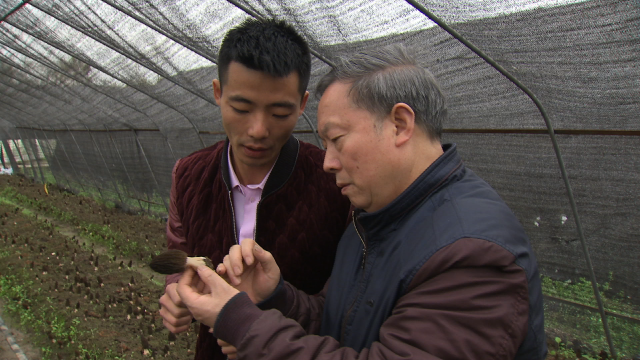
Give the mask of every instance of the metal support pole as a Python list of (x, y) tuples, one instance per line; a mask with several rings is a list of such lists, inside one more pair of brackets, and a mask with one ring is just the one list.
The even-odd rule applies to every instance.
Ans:
[(87, 166), (88, 170), (89, 171), (92, 178), (95, 186), (103, 202), (105, 201), (105, 198), (97, 183), (97, 179), (84, 155), (84, 153), (77, 142), (73, 133), (65, 123), (65, 126), (70, 134), (82, 158)]
[[(33, 164), (31, 164), (31, 160), (28, 155), (28, 153), (27, 152), (24, 157), (22, 153), (22, 152), (14, 138), (14, 145), (15, 145), (21, 159), (23, 166), (23, 173), (27, 178), (28, 176), (26, 170), (26, 165), (25, 156), (28, 161), (29, 161), (30, 165), (31, 171), (33, 173), (33, 177), (34, 181), (36, 175), (34, 169)], [(16, 129), (20, 142), (24, 148), (25, 152), (26, 152), (26, 148), (22, 139), (22, 136), (16, 127)]]
[(304, 111), (302, 115), (303, 117), (311, 128), (311, 129), (316, 140), (319, 148), (324, 150), (324, 148), (320, 139), (318, 135), (317, 129), (314, 126), (311, 120), (306, 114)]
[[(20, 141), (25, 151), (25, 154), (26, 158), (29, 162), (32, 174), (33, 174), (33, 178), (32, 178), (35, 182), (37, 179), (37, 175), (35, 167), (33, 164), (31, 157), (29, 155), (25, 142), (24, 138), (18, 129), (16, 127), (16, 130), (20, 139)], [(26, 167), (25, 165), (24, 169), (25, 177), (26, 175)], [(20, 149), (18, 147), (18, 150), (20, 154), (22, 153)], [(24, 157), (20, 156), (23, 160), (23, 165), (24, 163)]]
[(49, 170), (51, 173), (51, 175), (56, 182), (56, 186), (60, 186), (60, 181), (59, 183), (58, 178), (51, 168), (51, 163), (47, 157), (47, 155), (44, 149), (40, 143), (40, 139), (37, 139), (36, 137), (36, 144), (38, 144), (38, 147), (42, 149), (42, 155), (49, 166)]
[[(40, 126), (40, 130), (42, 131), (46, 141), (48, 147), (52, 157), (55, 159), (59, 167), (61, 174), (64, 178), (67, 183), (68, 188), (71, 192), (73, 188), (70, 183), (61, 164), (60, 163), (58, 158), (55, 154), (55, 152), (51, 147), (50, 141), (47, 136), (45, 131)], [(61, 185), (60, 183), (59, 186)]]
[[(29, 159), (34, 173), (34, 181), (37, 181), (37, 174), (35, 169), (37, 168), (40, 174), (41, 179), (43, 184), (45, 183), (45, 179), (41, 168), (38, 159), (37, 149), (34, 150), (33, 145), (28, 139), (24, 141), (24, 137), (21, 134), (18, 128), (16, 128), (22, 139), (22, 143), (25, 148), (25, 152), (26, 152)], [(33, 156), (33, 160), (27, 148), (27, 144), (29, 145), (30, 151)], [(36, 166), (34, 168), (33, 164), (35, 162)]]
[[(134, 134), (136, 141), (142, 152), (145, 161), (147, 165), (158, 190), (159, 192), (160, 190), (159, 184), (151, 167), (143, 147), (139, 139), (135, 130), (132, 130)], [(160, 196), (168, 213), (169, 211), (169, 206), (168, 206), (164, 197)]]
[(7, 138), (2, 140), (4, 148), (6, 152), (7, 157), (9, 160), (12, 169), (16, 169), (16, 171), (18, 170), (18, 166), (14, 156), (13, 152), (10, 147)]
[(116, 192), (121, 203), (123, 203), (123, 200), (118, 188), (117, 183), (116, 183), (107, 163), (98, 145), (93, 136), (91, 130), (90, 132), (88, 128), (85, 124), (85, 127), (89, 133), (90, 136), (95, 147), (98, 152), (107, 171)]
[(43, 185), (44, 184), (46, 183), (46, 178), (43, 171), (42, 166), (39, 155), (39, 149), (37, 145), (37, 139), (34, 138), (33, 140), (28, 140), (29, 145), (34, 156), (34, 161), (36, 164), (40, 174)]
[(15, 139), (11, 139), (11, 140), (14, 144), (15, 147), (18, 152), (22, 165), (23, 168), (22, 169), (23, 174), (25, 177), (27, 176), (26, 171), (26, 167), (25, 162), (22, 156), (22, 154), (17, 143), (16, 143)]
[(86, 192), (82, 181), (80, 176), (75, 167), (67, 152), (63, 142), (61, 142), (56, 132), (54, 132), (55, 138), (56, 136), (57, 143), (62, 149), (64, 153), (67, 158), (69, 163), (72, 168), (73, 172), (75, 173), (76, 179), (80, 186), (83, 192)]
[(143, 211), (143, 208), (139, 198), (140, 197), (130, 176), (127, 169), (123, 159), (117, 145), (109, 131), (108, 127), (105, 124), (104, 126), (113, 144), (117, 154), (122, 164), (123, 168), (131, 186), (131, 187), (136, 195), (136, 199), (139, 203), (140, 211)]

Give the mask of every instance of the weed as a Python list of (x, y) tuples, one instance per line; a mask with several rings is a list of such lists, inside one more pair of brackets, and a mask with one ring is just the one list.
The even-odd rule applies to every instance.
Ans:
[[(596, 312), (588, 311), (571, 305), (547, 302), (545, 304), (545, 327), (563, 333), (570, 334), (593, 349), (608, 349), (600, 315)], [(594, 307), (597, 306), (591, 283), (587, 280), (582, 278), (575, 282), (567, 281), (558, 281), (542, 276), (543, 294)], [(616, 350), (621, 357), (630, 357), (640, 353), (640, 324), (621, 318), (609, 316), (608, 323)], [(603, 291), (602, 295), (606, 310), (612, 312), (637, 318), (638, 309), (628, 302), (622, 293), (613, 297), (607, 296), (605, 291), (611, 289), (609, 284), (614, 274), (610, 274), (608, 281), (597, 286)]]

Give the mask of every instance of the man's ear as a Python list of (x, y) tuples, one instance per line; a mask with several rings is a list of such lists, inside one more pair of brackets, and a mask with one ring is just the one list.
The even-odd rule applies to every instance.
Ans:
[(300, 108), (300, 112), (298, 116), (301, 116), (304, 111), (305, 108), (309, 97), (309, 92), (307, 91), (305, 91), (305, 93), (302, 98)]
[(413, 137), (415, 128), (415, 114), (411, 107), (404, 103), (396, 103), (392, 109), (390, 115), (390, 120), (394, 126), (395, 134), (395, 142), (396, 146), (400, 146), (404, 144)]
[(220, 102), (222, 94), (222, 91), (220, 82), (218, 79), (214, 79), (212, 83), (213, 87), (214, 97), (217, 105), (220, 106)]

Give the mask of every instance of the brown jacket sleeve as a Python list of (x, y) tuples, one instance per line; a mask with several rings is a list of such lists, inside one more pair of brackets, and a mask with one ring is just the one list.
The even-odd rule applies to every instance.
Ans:
[[(276, 310), (262, 311), (252, 304), (245, 294), (237, 296), (224, 307), (214, 328), (215, 336), (236, 346), (240, 359), (483, 359), (513, 359), (519, 345), (526, 335), (528, 314), (528, 289), (525, 271), (514, 262), (514, 256), (503, 248), (488, 241), (473, 239), (461, 239), (437, 252), (420, 269), (414, 278), (407, 293), (398, 300), (389, 318), (383, 323), (378, 342), (358, 353), (351, 348), (341, 347), (337, 340), (330, 337), (309, 336), (301, 325)], [(288, 293), (288, 301), (292, 301), (286, 315), (299, 318), (308, 300), (295, 299), (305, 295), (298, 293)], [(307, 318), (320, 318), (322, 314), (311, 314)]]
[[(167, 245), (168, 249), (178, 249), (187, 252), (186, 240), (183, 232), (181, 220), (176, 207), (176, 171), (181, 160), (178, 160), (174, 166), (172, 172), (172, 183), (170, 193), (170, 201), (166, 232), (167, 236)], [(181, 274), (173, 274), (171, 275), (167, 275), (165, 279), (165, 285), (171, 284), (179, 281)]]

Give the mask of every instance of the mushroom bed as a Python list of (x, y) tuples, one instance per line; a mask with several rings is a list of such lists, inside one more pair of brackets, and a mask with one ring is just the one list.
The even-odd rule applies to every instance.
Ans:
[[(193, 359), (198, 323), (193, 323), (189, 332), (175, 335), (165, 329), (158, 314), (158, 301), (164, 290), (164, 276), (155, 273), (147, 267), (152, 257), (166, 249), (165, 221), (141, 215), (133, 215), (100, 204), (90, 198), (78, 196), (51, 186), (47, 187), (19, 176), (0, 176), (0, 300), (2, 304), (2, 318), (9, 328), (26, 334), (19, 346), (34, 349), (27, 357), (32, 359), (148, 359), (152, 358)], [(9, 347), (3, 339), (0, 348), (6, 351)]]

